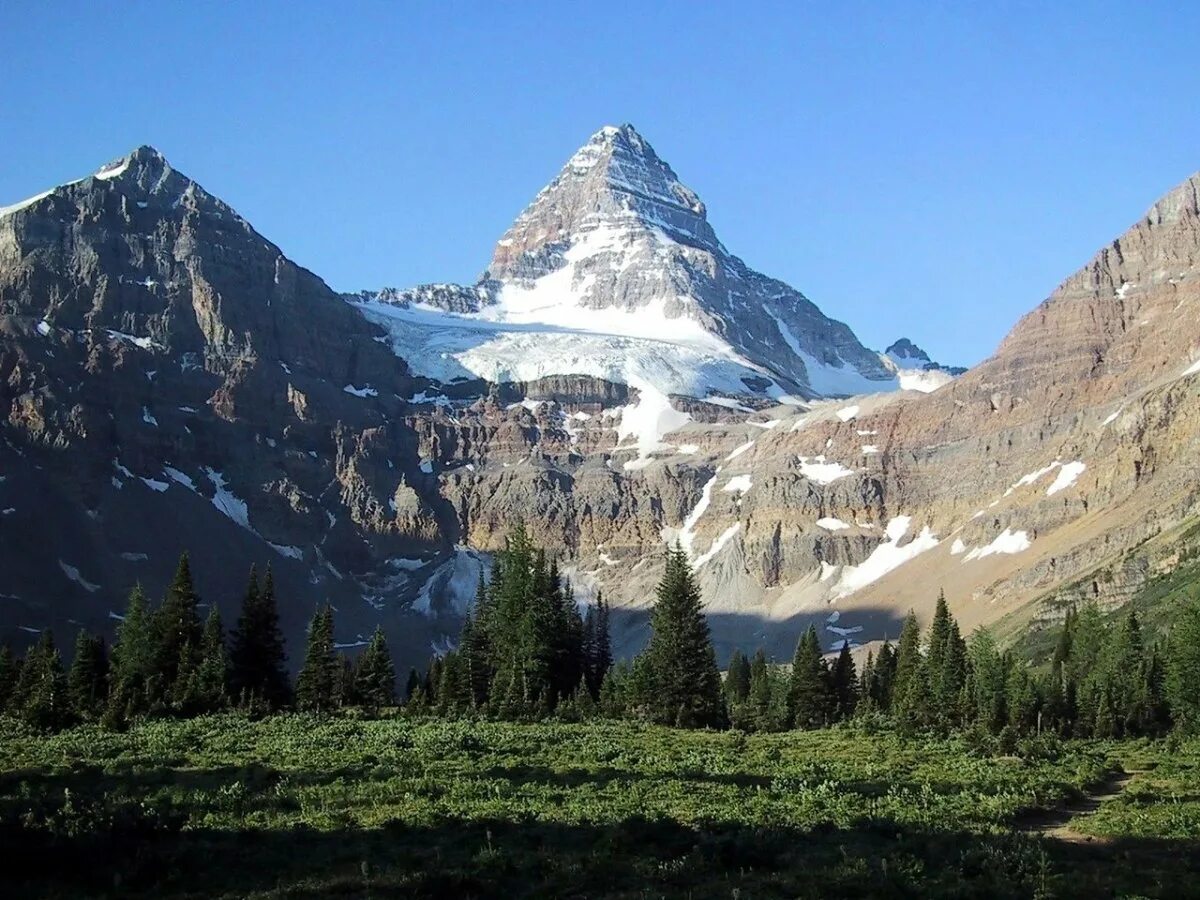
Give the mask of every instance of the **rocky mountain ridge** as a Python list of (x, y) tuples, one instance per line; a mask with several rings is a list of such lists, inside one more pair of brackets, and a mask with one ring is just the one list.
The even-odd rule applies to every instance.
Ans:
[[(437, 340), (447, 315), (467, 317), (482, 331), (497, 291), (554, 277), (579, 241), (560, 239), (583, 228), (594, 207), (560, 198), (596, 196), (589, 180), (634, 182), (647, 169), (656, 181), (610, 198), (635, 233), (653, 216), (671, 245), (631, 283), (616, 272), (607, 291), (593, 292), (602, 271), (642, 237), (577, 262), (580, 309), (615, 316), (653, 296), (691, 252), (722, 260), (723, 248), (704, 228), (703, 206), (624, 132), (601, 139), (518, 219), (479, 285), (345, 300), (147, 147), (90, 176), (0, 212), (0, 639), (20, 639), (43, 627), (111, 629), (133, 581), (164, 585), (179, 549), (191, 550), (207, 598), (233, 613), (250, 562), (274, 564), (287, 628), (295, 638), (319, 601), (336, 605), (339, 643), (355, 647), (381, 622), (403, 663), (417, 663), (452, 640), (488, 556), (518, 518), (562, 560), (583, 600), (600, 588), (615, 602), (618, 647), (637, 647), (663, 545), (679, 540), (698, 566), (719, 648), (766, 646), (782, 659), (808, 621), (819, 621), (828, 646), (892, 636), (910, 605), (925, 613), (942, 586), (966, 626), (991, 623), (1186, 522), (1197, 513), (1193, 459), (1200, 448), (1200, 217), (1195, 176), (1171, 193), (1018, 324), (991, 359), (927, 394), (896, 390), (831, 401), (782, 392), (803, 370), (784, 360), (764, 375), (781, 392), (675, 393), (654, 382), (537, 370), (491, 381), (474, 372), (435, 379), (408, 364), (391, 309), (416, 318), (426, 339)], [(931, 372), (918, 348), (900, 341), (876, 361), (894, 388), (896, 371)], [(757, 325), (726, 327), (705, 333), (749, 349)]]

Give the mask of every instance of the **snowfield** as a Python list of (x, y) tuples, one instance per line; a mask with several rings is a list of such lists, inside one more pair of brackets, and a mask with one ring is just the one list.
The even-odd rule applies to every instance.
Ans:
[(1022, 552), (1030, 548), (1031, 542), (1026, 531), (1020, 530), (1015, 532), (1006, 527), (991, 543), (983, 547), (976, 548), (967, 552), (964, 558), (964, 563), (998, 554), (1009, 555)]

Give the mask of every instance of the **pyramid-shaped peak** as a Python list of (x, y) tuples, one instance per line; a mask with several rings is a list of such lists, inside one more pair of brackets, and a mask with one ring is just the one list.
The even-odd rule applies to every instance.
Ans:
[(126, 155), (118, 158), (100, 167), (93, 175), (97, 178), (103, 180), (109, 180), (120, 177), (132, 170), (136, 173), (149, 169), (153, 170), (156, 176), (160, 175), (165, 171), (170, 171), (170, 165), (160, 151), (149, 145), (141, 145)]
[(630, 123), (619, 125), (606, 125), (594, 133), (584, 145), (574, 155), (569, 165), (576, 170), (593, 167), (597, 162), (623, 158), (629, 161), (636, 161), (670, 170), (668, 166), (659, 158), (649, 143)]
[(724, 252), (706, 217), (706, 209), (698, 195), (683, 183), (631, 124), (602, 126), (569, 160), (555, 178), (540, 192), (499, 241), (483, 280), (502, 281), (511, 278), (528, 279), (531, 273), (545, 269), (547, 253), (556, 258), (566, 247), (581, 243), (590, 232), (623, 233), (622, 240), (629, 244), (646, 235), (660, 235), (663, 239), (711, 252)]

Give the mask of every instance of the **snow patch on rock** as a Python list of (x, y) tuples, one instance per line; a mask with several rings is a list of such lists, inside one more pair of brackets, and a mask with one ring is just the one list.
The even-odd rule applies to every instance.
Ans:
[(1015, 531), (1005, 528), (990, 544), (969, 551), (964, 558), (964, 563), (998, 554), (1008, 555), (1020, 553), (1030, 548), (1031, 542), (1026, 531), (1022, 530)]
[(890, 520), (885, 531), (887, 540), (876, 548), (864, 562), (858, 565), (845, 567), (834, 589), (835, 600), (846, 597), (874, 582), (923, 553), (937, 546), (939, 541), (927, 526), (914, 538), (904, 545), (900, 543), (909, 530), (912, 520), (911, 516), (899, 516)]

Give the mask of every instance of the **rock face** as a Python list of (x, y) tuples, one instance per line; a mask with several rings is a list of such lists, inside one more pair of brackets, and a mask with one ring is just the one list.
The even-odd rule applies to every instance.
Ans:
[(92, 175), (0, 212), (0, 491), (4, 634), (50, 626), (65, 638), (79, 623), (98, 630), (112, 626), (134, 581), (161, 586), (178, 552), (190, 549), (206, 595), (233, 614), (250, 563), (273, 564), (286, 602), (284, 620), (295, 635), (316, 603), (328, 598), (344, 609), (350, 637), (369, 625), (355, 618), (378, 581), (395, 558), (429, 559), (431, 571), (453, 543), (455, 517), (422, 467), (416, 430), (406, 423), (403, 401), (422, 385), (382, 342), (382, 332), (349, 307), (318, 278), (290, 261), (228, 206), (179, 173), (155, 150), (143, 147)]
[(897, 387), (891, 370), (861, 345), (847, 326), (828, 318), (796, 289), (755, 272), (725, 249), (707, 221), (704, 205), (630, 125), (599, 130), (572, 158), (498, 241), (491, 262), (475, 286), (429, 285), (406, 291), (367, 292), (353, 298), (370, 317), (389, 327), (398, 352), (419, 372), (443, 380), (483, 378), (493, 382), (529, 382), (548, 376), (581, 375), (637, 387), (644, 385), (662, 395), (744, 396), (777, 401), (785, 397), (841, 396)]
[[(561, 560), (581, 599), (602, 588), (615, 605), (616, 646), (627, 652), (639, 646), (663, 546), (679, 540), (697, 565), (720, 653), (760, 646), (785, 659), (799, 631), (815, 620), (830, 646), (894, 637), (909, 606), (926, 614), (942, 587), (966, 626), (1027, 614), (1066, 584), (1108, 600), (1109, 581), (1088, 573), (1120, 569), (1121, 589), (1171, 556), (1170, 536), (1194, 521), (1200, 494), (1200, 218), (1197, 177), (1180, 186), (1019, 323), (993, 357), (955, 380), (908, 341), (875, 356), (791, 289), (751, 272), (716, 241), (697, 199), (631, 128), (600, 131), (505, 234), (480, 284), (343, 298), (291, 261), (233, 211), (145, 147), (94, 174), (0, 212), (0, 640), (26, 640), (37, 628), (110, 630), (134, 581), (160, 591), (180, 550), (190, 549), (205, 599), (234, 617), (250, 563), (273, 565), (293, 650), (316, 603), (334, 603), (340, 644), (355, 646), (383, 623), (402, 667), (450, 645), (492, 551), (518, 518)], [(817, 373), (852, 372), (867, 393), (844, 400), (820, 399)], [(945, 378), (922, 392), (893, 390), (908, 372)], [(552, 329), (539, 307), (548, 279), (564, 321)], [(1153, 565), (1135, 558), (1153, 540)]]

